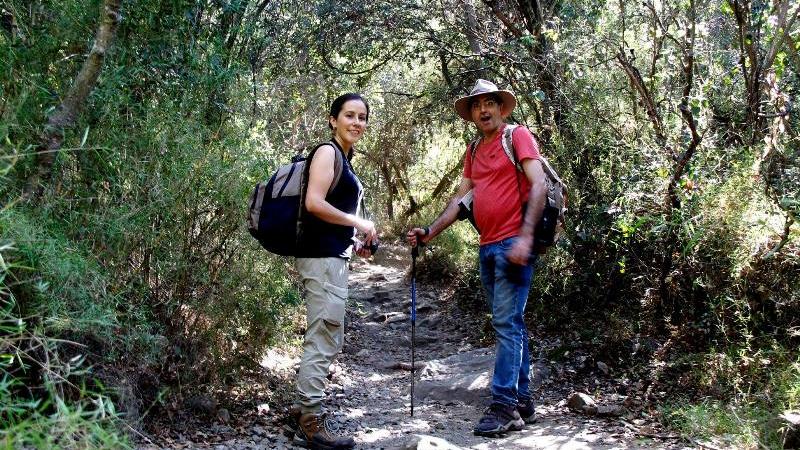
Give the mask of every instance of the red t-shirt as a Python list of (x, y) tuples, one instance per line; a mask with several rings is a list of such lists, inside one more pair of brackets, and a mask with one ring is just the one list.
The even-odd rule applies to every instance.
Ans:
[[(505, 123), (491, 142), (480, 141), (476, 149), (474, 161), (468, 146), (465, 158), (463, 176), (473, 181), (473, 211), (476, 223), (481, 232), (480, 237), (480, 244), (485, 245), (518, 235), (522, 222), (521, 204), (528, 199), (531, 186), (524, 173), (518, 172), (503, 150), (501, 141)], [(540, 159), (539, 145), (526, 127), (520, 126), (515, 129), (512, 135), (512, 139), (517, 159), (521, 162), (527, 159)]]

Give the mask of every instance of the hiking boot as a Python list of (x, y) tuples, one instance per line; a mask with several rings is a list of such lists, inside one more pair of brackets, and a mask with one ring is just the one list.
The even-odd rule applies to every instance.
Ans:
[(492, 403), (484, 412), (483, 416), (475, 427), (473, 433), (478, 436), (497, 437), (509, 431), (517, 431), (522, 429), (525, 424), (515, 406), (510, 406), (499, 403)]
[(292, 405), (289, 409), (286, 415), (283, 419), (282, 430), (283, 435), (291, 439), (295, 434), (299, 427), (299, 420), (301, 415), (301, 411), (300, 406), (296, 405)]
[(352, 449), (355, 445), (354, 439), (351, 437), (338, 436), (334, 433), (338, 427), (324, 415), (320, 415), (311, 413), (301, 415), (298, 422), (299, 426), (294, 436), (293, 442), (297, 445), (314, 450), (347, 450)]
[(516, 408), (524, 423), (528, 424), (532, 424), (536, 422), (537, 418), (535, 412), (535, 408), (532, 399), (528, 399), (524, 401), (519, 401)]

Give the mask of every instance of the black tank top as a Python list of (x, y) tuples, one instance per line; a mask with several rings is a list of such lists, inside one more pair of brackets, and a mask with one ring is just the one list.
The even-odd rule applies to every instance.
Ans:
[[(305, 204), (304, 199), (302, 205), (298, 257), (331, 257), (350, 258), (352, 251), (352, 245), (357, 230), (353, 227), (329, 223), (322, 220), (305, 210)], [(343, 151), (335, 140), (330, 140), (335, 150), (342, 153), (343, 165), (341, 177), (335, 187), (324, 199), (332, 206), (346, 213), (356, 214), (363, 192), (363, 186), (354, 172), (350, 163)], [(307, 181), (311, 163), (311, 159), (305, 165), (305, 178)], [(306, 198), (304, 192), (302, 199)], [(312, 159), (316, 152), (311, 155)]]

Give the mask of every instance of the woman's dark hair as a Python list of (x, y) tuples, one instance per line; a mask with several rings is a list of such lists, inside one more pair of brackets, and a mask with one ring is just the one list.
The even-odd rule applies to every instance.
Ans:
[[(353, 100), (359, 100), (365, 105), (367, 113), (367, 122), (369, 118), (369, 105), (367, 101), (359, 94), (355, 93), (346, 93), (336, 98), (331, 105), (330, 110), (330, 116), (336, 118), (337, 118), (342, 109), (344, 104), (348, 101)], [(329, 128), (333, 129), (332, 128), (329, 122)]]

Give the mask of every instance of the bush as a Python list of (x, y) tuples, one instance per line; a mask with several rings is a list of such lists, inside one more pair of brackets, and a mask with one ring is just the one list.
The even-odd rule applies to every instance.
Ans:
[[(0, 346), (0, 446), (7, 448), (35, 447), (40, 449), (71, 448), (113, 449), (130, 447), (127, 437), (121, 430), (122, 423), (113, 403), (101, 385), (87, 386), (87, 382), (92, 383), (91, 370), (85, 364), (87, 348), (80, 344), (50, 337), (44, 324), (33, 324), (22, 318), (15, 293), (20, 284), (28, 284), (24, 276), (30, 273), (30, 268), (8, 256), (15, 249), (10, 241), (0, 242), (0, 332), (3, 336)], [(0, 218), (8, 218), (8, 209), (0, 212)]]

